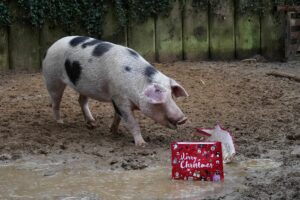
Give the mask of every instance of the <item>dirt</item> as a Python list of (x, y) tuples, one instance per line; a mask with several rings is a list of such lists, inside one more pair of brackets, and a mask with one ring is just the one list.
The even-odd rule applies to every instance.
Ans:
[(21, 72), (9, 73), (0, 72), (0, 160), (1, 164), (24, 162), (30, 160), (46, 160), (50, 163), (61, 161), (61, 165), (79, 165), (88, 168), (117, 171), (128, 170), (140, 170), (151, 167), (170, 165), (170, 142), (174, 140), (187, 141), (197, 141), (203, 138), (193, 135), (196, 127), (212, 128), (218, 123), (231, 131), (235, 141), (237, 154), (236, 162), (246, 161), (250, 159), (269, 159), (282, 164), (275, 170), (258, 170), (246, 176), (243, 185), (247, 188), (242, 190), (238, 189), (224, 196), (212, 197), (210, 199), (300, 199), (300, 155), (299, 151), (300, 141), (300, 83), (290, 79), (265, 75), (271, 71), (279, 71), (300, 76), (300, 62), (279, 63), (215, 62), (179, 62), (170, 64), (155, 64), (161, 71), (180, 82), (188, 92), (190, 96), (185, 99), (179, 99), (178, 104), (189, 118), (189, 122), (175, 130), (170, 130), (155, 123), (150, 119), (137, 112), (143, 136), (147, 143), (145, 148), (134, 147), (133, 138), (122, 123), (118, 135), (112, 135), (109, 130), (110, 125), (113, 119), (113, 109), (111, 104), (90, 100), (90, 108), (97, 122), (97, 128), (89, 130), (86, 125), (77, 100), (79, 95), (69, 88), (65, 91), (61, 107), (64, 124), (58, 124), (54, 121), (49, 103), (49, 98), (42, 77), (41, 73), (30, 74)]

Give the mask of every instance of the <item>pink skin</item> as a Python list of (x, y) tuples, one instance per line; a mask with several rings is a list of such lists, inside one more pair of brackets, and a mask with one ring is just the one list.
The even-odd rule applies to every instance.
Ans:
[(171, 91), (169, 91), (165, 88), (159, 85), (153, 84), (145, 89), (144, 93), (147, 99), (141, 107), (142, 112), (146, 115), (151, 118), (158, 123), (172, 129), (176, 129), (178, 125), (184, 124), (188, 119), (184, 115), (180, 109), (176, 104), (172, 96), (177, 97), (183, 96), (187, 96), (187, 94), (183, 88), (178, 84), (171, 87)]
[[(139, 108), (130, 102), (125, 100), (126, 99), (118, 98), (114, 99), (118, 107), (124, 114), (122, 118), (126, 127), (132, 134), (134, 138), (136, 146), (145, 146), (146, 143), (143, 138), (137, 121), (134, 116), (133, 111), (137, 109), (141, 109), (142, 113), (151, 118), (156, 122), (171, 129), (176, 129), (178, 125), (184, 124), (187, 120), (187, 119), (177, 105), (171, 95), (171, 91), (159, 85), (151, 84), (145, 89), (140, 102)], [(114, 120), (111, 127), (111, 131), (116, 134), (118, 128), (121, 118), (118, 114), (115, 114)], [(178, 95), (182, 95), (186, 96), (187, 95), (185, 91), (175, 94)], [(175, 92), (177, 90), (181, 90), (181, 88), (175, 87)], [(173, 93), (174, 97), (176, 95)]]

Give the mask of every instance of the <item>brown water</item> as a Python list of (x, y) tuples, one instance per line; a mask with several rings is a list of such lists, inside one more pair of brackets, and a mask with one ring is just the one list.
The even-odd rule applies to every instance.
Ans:
[(253, 170), (262, 170), (279, 167), (280, 164), (268, 159), (259, 159), (225, 165), (225, 181), (221, 183), (193, 181), (177, 181), (170, 179), (171, 169), (166, 167), (158, 167), (132, 171), (105, 171), (83, 168), (67, 168), (59, 167), (60, 163), (54, 164), (27, 162), (20, 164), (12, 164), (0, 166), (0, 199), (83, 199), (108, 199), (112, 200), (117, 199), (195, 199), (200, 199), (215, 196), (213, 197), (223, 196), (237, 190), (241, 191), (247, 187), (243, 185), (244, 178)]

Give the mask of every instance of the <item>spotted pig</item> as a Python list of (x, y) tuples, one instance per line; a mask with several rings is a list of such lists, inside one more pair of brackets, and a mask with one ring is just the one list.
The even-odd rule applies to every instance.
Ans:
[(121, 119), (134, 138), (135, 144), (139, 146), (146, 144), (141, 134), (140, 128), (138, 123), (134, 116), (133, 111), (139, 109), (142, 113), (163, 125), (172, 129), (176, 129), (177, 125), (185, 123), (187, 118), (176, 104), (173, 98), (182, 96), (184, 97), (188, 96), (186, 90), (179, 84), (174, 79), (170, 78), (159, 71), (134, 50), (123, 46), (83, 36), (70, 36), (59, 39), (48, 50), (43, 61), (43, 74), (47, 89), (51, 98), (52, 107), (55, 119), (59, 123), (63, 123), (60, 114), (60, 104), (66, 84), (79, 93), (79, 103), (86, 121), (90, 127), (95, 127), (95, 120), (90, 111), (88, 104), (88, 97), (103, 102), (111, 102), (115, 112), (114, 119), (111, 128), (112, 133), (116, 133)]

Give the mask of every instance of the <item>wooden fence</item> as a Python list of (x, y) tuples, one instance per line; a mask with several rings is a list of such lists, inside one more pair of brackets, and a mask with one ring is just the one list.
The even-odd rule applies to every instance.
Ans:
[[(206, 60), (226, 60), (248, 58), (259, 53), (269, 60), (283, 60), (285, 51), (284, 39), (285, 27), (285, 19), (284, 14), (277, 14), (276, 18), (272, 12), (268, 13), (261, 17), (252, 14), (248, 15), (239, 13), (237, 8), (238, 4), (243, 4), (243, 0), (236, 1), (232, 0), (225, 0), (221, 12), (217, 8), (195, 9), (192, 5), (192, 0), (186, 0), (183, 8), (178, 1), (176, 1), (168, 17), (158, 17), (154, 19), (150, 19), (142, 24), (130, 23), (128, 27), (122, 32), (117, 32), (118, 29), (115, 16), (111, 10), (107, 13), (104, 26), (104, 31), (102, 39), (128, 46), (134, 49), (140, 53), (147, 59), (152, 62), (171, 62), (181, 60), (189, 60), (193, 61)], [(35, 29), (28, 25), (24, 25), (19, 21), (15, 21), (11, 26), (6, 29), (0, 28), (0, 70), (21, 70), (36, 71), (40, 70), (42, 58), (47, 48), (56, 40), (66, 35), (60, 28), (52, 29), (46, 23), (42, 29)], [(84, 35), (84, 32), (78, 31), (75, 35)], [(12, 9), (16, 15), (18, 11), (16, 7)]]

